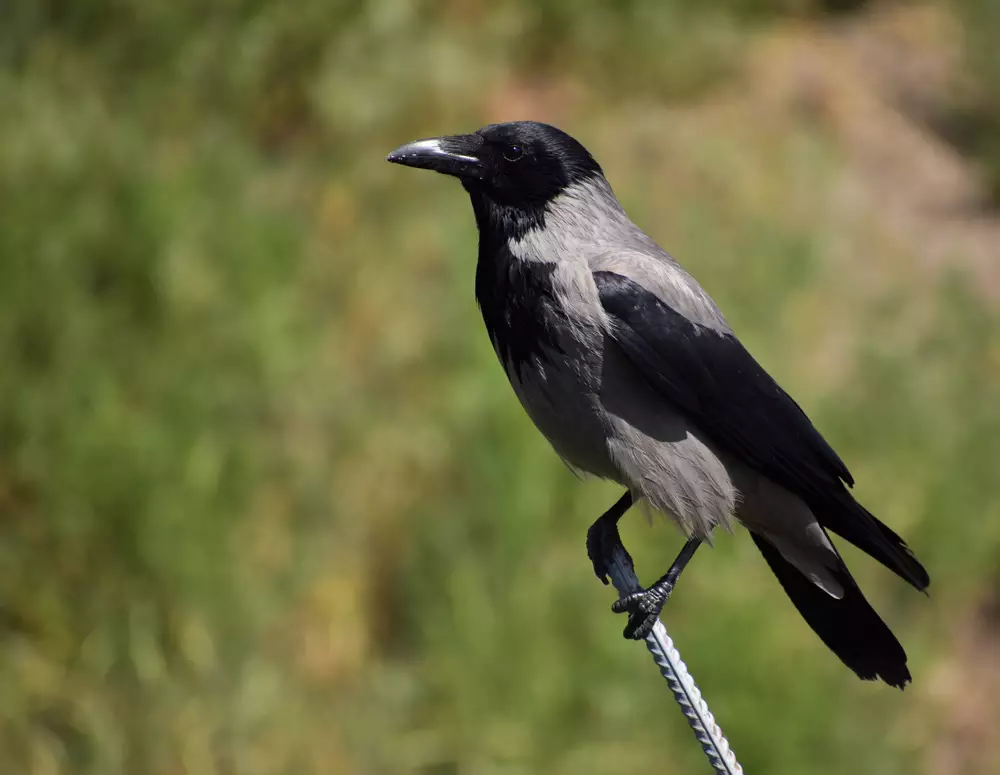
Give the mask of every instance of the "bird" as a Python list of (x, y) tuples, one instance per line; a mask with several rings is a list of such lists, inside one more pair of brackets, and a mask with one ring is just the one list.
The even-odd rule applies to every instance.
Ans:
[(587, 530), (587, 550), (596, 575), (606, 584), (609, 558), (622, 545), (617, 523), (634, 503), (642, 501), (675, 521), (687, 539), (675, 561), (653, 585), (615, 601), (613, 612), (628, 614), (624, 637), (645, 639), (698, 546), (712, 540), (712, 530), (742, 524), (795, 607), (827, 647), (862, 680), (880, 680), (901, 690), (911, 679), (904, 648), (864, 596), (829, 535), (836, 534), (874, 558), (918, 590), (926, 591), (930, 576), (901, 537), (852, 497), (853, 475), (803, 411), (744, 347), (711, 297), (682, 265), (628, 218), (597, 161), (579, 141), (554, 126), (531, 120), (486, 125), (472, 133), (429, 138), (403, 145), (387, 155), (388, 162), (457, 177), (470, 198), (479, 232), (474, 294), (495, 352), (524, 411), (571, 470), (619, 483), (626, 492)]

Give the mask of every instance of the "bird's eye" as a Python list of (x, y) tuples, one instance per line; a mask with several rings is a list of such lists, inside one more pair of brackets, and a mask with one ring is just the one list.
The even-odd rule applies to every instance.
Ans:
[(521, 145), (515, 144), (511, 144), (506, 147), (503, 153), (505, 159), (511, 162), (517, 162), (523, 155), (523, 149)]

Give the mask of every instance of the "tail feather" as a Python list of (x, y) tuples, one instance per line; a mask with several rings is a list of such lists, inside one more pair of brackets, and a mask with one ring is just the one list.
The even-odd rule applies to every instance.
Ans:
[(842, 488), (840, 494), (832, 501), (810, 502), (810, 506), (821, 525), (837, 534), (874, 558), (920, 591), (926, 590), (930, 582), (928, 573), (901, 537), (860, 505), (846, 489)]
[(906, 666), (907, 658), (904, 649), (865, 598), (842, 561), (835, 574), (845, 588), (843, 598), (834, 598), (814, 584), (784, 558), (776, 548), (760, 535), (750, 532), (753, 540), (797, 609), (820, 638), (842, 661), (862, 679), (871, 680), (879, 678), (889, 685), (902, 689), (912, 678)]

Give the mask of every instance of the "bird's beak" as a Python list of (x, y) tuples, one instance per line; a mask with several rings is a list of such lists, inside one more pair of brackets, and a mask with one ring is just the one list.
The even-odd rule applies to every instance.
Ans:
[(463, 178), (472, 178), (481, 179), (485, 166), (478, 156), (483, 143), (482, 138), (475, 134), (434, 138), (421, 140), (404, 145), (391, 152), (385, 159), (390, 162), (417, 168), (429, 169), (445, 174)]

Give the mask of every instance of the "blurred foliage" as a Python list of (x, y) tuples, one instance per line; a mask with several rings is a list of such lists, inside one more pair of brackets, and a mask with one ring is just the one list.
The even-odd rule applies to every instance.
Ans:
[[(924, 753), (940, 724), (929, 678), (950, 653), (950, 638), (997, 569), (1000, 523), (993, 471), (1000, 454), (997, 317), (962, 281), (930, 285), (889, 264), (891, 282), (869, 288), (864, 260), (837, 258), (845, 240), (867, 253), (868, 227), (831, 216), (839, 149), (807, 118), (776, 131), (769, 121), (689, 132), (665, 109), (735, 77), (743, 46), (776, 18), (816, 16), (845, 4), (804, 0), (492, 2), (189, 0), (14, 0), (0, 35), (0, 511), (0, 771), (14, 773), (424, 773), (702, 771), (706, 765), (641, 648), (626, 644), (582, 550), (586, 526), (616, 495), (615, 487), (572, 479), (522, 414), (494, 360), (471, 298), (475, 229), (457, 185), (383, 164), (384, 153), (403, 140), (500, 119), (510, 92), (547, 83), (575, 96), (571, 128), (602, 158), (631, 213), (701, 277), (756, 353), (801, 400), (852, 466), (865, 502), (908, 537), (936, 581), (930, 603), (851, 554), (859, 577), (908, 647), (918, 684), (904, 695), (855, 681), (802, 624), (747, 541), (725, 537), (690, 570), (668, 613), (676, 637), (749, 772), (905, 772)], [(659, 573), (679, 541), (669, 529), (633, 518), (624, 530), (644, 578)], [(829, 367), (819, 341), (840, 353)]]
[(950, 134), (960, 147), (971, 152), (983, 162), (988, 186), (995, 202), (1000, 203), (1000, 47), (1000, 4), (991, 0), (953, 0), (964, 23), (966, 67), (962, 86), (950, 122)]

